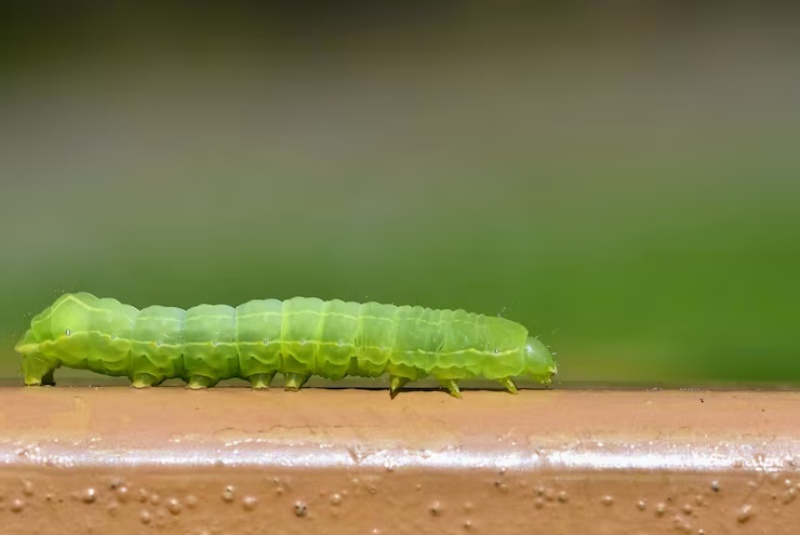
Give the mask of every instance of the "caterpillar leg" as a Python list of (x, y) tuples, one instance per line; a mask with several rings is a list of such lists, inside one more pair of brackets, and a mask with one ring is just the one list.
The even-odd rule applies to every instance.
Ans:
[(51, 386), (55, 385), (54, 376), (54, 371), (58, 366), (48, 361), (37, 355), (28, 354), (24, 355), (22, 365), (24, 382), (26, 386)]
[(131, 381), (131, 386), (134, 388), (145, 388), (154, 387), (159, 385), (163, 382), (165, 378), (156, 376), (149, 373), (143, 372), (134, 373)]
[(508, 377), (497, 380), (512, 394), (518, 394), (518, 390), (516, 386), (512, 380)]
[(311, 374), (289, 373), (285, 375), (285, 390), (290, 391), (297, 391), (311, 378)]
[(190, 389), (196, 390), (214, 387), (218, 382), (218, 380), (205, 376), (199, 375), (192, 375), (189, 379), (187, 383), (187, 388)]
[(252, 389), (268, 389), (271, 382), (276, 374), (276, 372), (269, 373), (263, 373), (250, 375), (247, 379), (250, 381)]
[(410, 380), (409, 378), (398, 376), (391, 376), (390, 383), (390, 398), (393, 399), (397, 396), (399, 392)]
[(460, 390), (456, 381), (451, 379), (445, 380), (439, 380), (440, 385), (444, 388), (448, 389), (451, 396), (456, 397), (454, 398), (462, 399), (462, 396)]

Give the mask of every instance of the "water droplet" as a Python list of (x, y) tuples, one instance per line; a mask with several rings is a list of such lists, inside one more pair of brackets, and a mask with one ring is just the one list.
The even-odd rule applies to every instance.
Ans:
[(107, 507), (107, 511), (109, 515), (114, 516), (118, 513), (119, 507), (119, 503), (115, 500), (112, 499), (109, 503)]
[(68, 328), (66, 329), (65, 330), (65, 335), (69, 337), (70, 335), (71, 337), (72, 331)]
[(558, 493), (558, 501), (562, 503), (566, 503), (568, 500), (568, 496), (565, 490)]
[(306, 516), (307, 512), (307, 506), (304, 502), (300, 501), (296, 501), (294, 505), (294, 512), (297, 517), (302, 517)]
[(160, 347), (162, 346), (162, 342), (159, 340), (160, 341), (156, 341), (156, 347)]
[(193, 509), (198, 503), (198, 498), (195, 496), (190, 494), (186, 496), (185, 501), (187, 507), (191, 509)]
[(234, 500), (235, 496), (234, 487), (230, 485), (226, 486), (222, 493), (222, 499), (227, 502), (231, 502)]
[(180, 502), (175, 498), (170, 498), (167, 503), (167, 508), (171, 514), (176, 515), (180, 514), (182, 510), (182, 506)]
[(81, 500), (85, 503), (89, 504), (95, 502), (97, 497), (96, 492), (94, 488), (87, 488), (81, 496)]
[(534, 501), (534, 506), (538, 509), (540, 509), (544, 507), (544, 501), (541, 497), (537, 497)]
[(152, 505), (158, 505), (160, 502), (160, 496), (156, 493), (154, 493), (150, 495), (149, 500)]
[(662, 503), (658, 503), (656, 507), (656, 513), (658, 516), (662, 516), (665, 514), (666, 510), (666, 504)]
[(442, 506), (440, 502), (438, 501), (434, 501), (431, 505), (429, 509), (430, 513), (434, 516), (440, 516), (442, 513)]
[(117, 494), (118, 498), (121, 503), (126, 503), (129, 497), (129, 492), (127, 487), (126, 486), (122, 486), (117, 489)]
[(473, 527), (474, 526), (471, 520), (466, 520), (463, 525), (464, 529), (467, 530), (471, 530)]
[(336, 493), (331, 496), (330, 501), (331, 504), (337, 506), (341, 504), (342, 502), (342, 497), (340, 494)]
[(640, 511), (644, 511), (646, 508), (646, 502), (645, 500), (641, 500), (637, 502), (637, 507)]
[(739, 523), (744, 523), (750, 520), (754, 516), (755, 512), (752, 506), (748, 505), (744, 505), (739, 511), (736, 518)]
[(306, 344), (306, 339), (302, 338), (301, 338), (299, 342), (301, 346)]
[(720, 490), (720, 485), (718, 481), (715, 480), (711, 482), (711, 490), (714, 492), (719, 492)]
[(604, 506), (609, 506), (613, 505), (614, 501), (613, 497), (609, 495), (607, 495), (602, 498), (602, 502)]
[(21, 512), (25, 507), (25, 502), (21, 499), (14, 499), (11, 504), (10, 509), (13, 512)]
[(685, 504), (682, 508), (683, 513), (686, 515), (691, 515), (693, 511), (692, 506), (689, 504)]
[(139, 500), (142, 504), (148, 500), (148, 494), (146, 490), (144, 489), (139, 489)]
[(251, 511), (255, 509), (258, 503), (258, 499), (253, 496), (245, 496), (242, 501), (243, 507), (246, 511)]
[(31, 496), (34, 494), (33, 485), (30, 481), (26, 480), (24, 481), (23, 482), (23, 494), (27, 496)]
[(146, 525), (151, 523), (152, 518), (148, 511), (142, 511), (139, 516), (141, 522)]

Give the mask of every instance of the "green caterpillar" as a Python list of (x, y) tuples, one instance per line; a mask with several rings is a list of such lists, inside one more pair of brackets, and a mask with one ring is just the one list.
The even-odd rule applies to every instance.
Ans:
[(237, 307), (203, 304), (186, 310), (155, 305), (140, 310), (110, 298), (99, 298), (87, 293), (63, 294), (54, 303), (32, 319), (29, 329), (14, 349), (21, 354), (25, 385), (54, 385), (53, 372), (62, 366), (93, 371), (104, 375), (129, 377), (134, 387), (156, 386), (169, 378), (183, 378), (192, 389), (213, 387), (221, 380), (239, 377), (249, 381), (253, 388), (267, 388), (277, 372), (284, 374), (286, 389), (299, 390), (313, 374), (336, 381), (348, 375), (377, 378), (388, 372), (392, 399), (407, 382), (432, 376), (455, 397), (460, 397), (458, 380), (480, 377), (496, 380), (516, 394), (512, 377), (525, 376), (549, 386), (557, 368), (549, 349), (519, 324), (506, 319), (453, 310), (434, 310), (416, 307), (305, 298), (252, 300)]

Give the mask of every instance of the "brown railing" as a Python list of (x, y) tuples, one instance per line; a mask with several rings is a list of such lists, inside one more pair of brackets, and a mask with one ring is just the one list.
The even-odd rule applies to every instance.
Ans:
[(466, 391), (461, 401), (440, 392), (405, 392), (392, 401), (386, 391), (306, 389), (296, 393), (273, 389), (262, 393), (243, 388), (219, 388), (198, 392), (169, 387), (139, 391), (123, 387), (83, 388), (0, 388), (0, 534), (33, 533), (144, 533), (152, 531), (185, 534), (276, 533), (444, 534), (561, 533), (800, 533), (800, 473), (800, 392), (629, 391), (523, 391), (518, 397), (498, 391)]

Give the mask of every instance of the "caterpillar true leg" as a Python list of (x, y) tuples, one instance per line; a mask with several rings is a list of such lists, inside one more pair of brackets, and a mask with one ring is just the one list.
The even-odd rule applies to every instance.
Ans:
[(450, 394), (454, 397), (460, 399), (462, 398), (461, 392), (456, 381), (451, 379), (445, 380), (439, 380), (440, 385), (444, 388), (448, 389)]
[(277, 372), (273, 372), (269, 373), (261, 373), (252, 375), (247, 378), (251, 384), (252, 388), (257, 389), (268, 389), (272, 380), (273, 380)]
[(409, 378), (398, 376), (392, 376), (390, 382), (390, 396), (393, 400), (397, 396), (399, 392), (410, 380)]
[(312, 374), (288, 373), (285, 376), (285, 390), (290, 391), (298, 391), (310, 378)]
[(518, 394), (517, 388), (511, 378), (507, 377), (497, 380), (512, 394)]
[(29, 354), (24, 356), (22, 365), (24, 381), (27, 386), (52, 386), (55, 384), (53, 375), (55, 370), (58, 366), (50, 361), (36, 354)]

